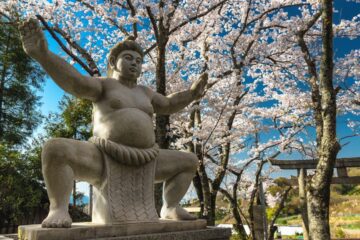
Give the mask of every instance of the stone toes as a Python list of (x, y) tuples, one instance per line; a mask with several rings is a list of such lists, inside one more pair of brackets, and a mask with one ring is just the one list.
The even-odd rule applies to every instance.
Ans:
[(48, 224), (47, 221), (43, 221), (42, 224), (42, 228), (48, 228)]
[(69, 221), (64, 221), (63, 226), (63, 227), (68, 228), (72, 227), (71, 226), (71, 222)]
[(57, 227), (57, 223), (56, 222), (52, 222), (48, 224), (50, 225), (47, 227), (52, 228), (56, 228)]
[(56, 221), (43, 221), (41, 225), (44, 228), (70, 228), (71, 226), (71, 221), (67, 220), (60, 220)]
[(60, 220), (54, 222), (54, 227), (57, 228), (61, 228), (62, 226), (62, 221)]

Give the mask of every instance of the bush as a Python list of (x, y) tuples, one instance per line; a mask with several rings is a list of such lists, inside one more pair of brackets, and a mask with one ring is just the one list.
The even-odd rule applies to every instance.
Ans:
[(346, 236), (345, 232), (341, 229), (343, 228), (336, 228), (335, 231), (335, 237), (338, 238), (345, 238)]

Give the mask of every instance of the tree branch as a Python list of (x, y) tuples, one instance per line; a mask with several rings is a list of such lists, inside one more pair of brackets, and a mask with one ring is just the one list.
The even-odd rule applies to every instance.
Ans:
[(66, 47), (57, 36), (55, 33), (49, 26), (41, 15), (36, 15), (37, 18), (41, 21), (44, 26), (49, 32), (54, 39), (67, 54), (75, 61), (80, 64), (81, 68), (82, 66), (84, 70), (86, 70), (92, 77), (94, 73), (92, 71), (81, 59), (76, 56), (68, 49)]
[[(124, 27), (120, 25), (118, 25), (118, 23), (114, 20), (109, 17), (106, 17), (104, 16), (106, 20), (110, 22), (111, 24), (117, 28), (126, 36), (130, 36), (130, 35)], [(96, 8), (88, 3), (87, 3), (82, 0), (76, 0), (78, 1), (84, 5), (88, 8), (101, 16), (101, 15), (96, 9)]]
[(169, 31), (169, 34), (171, 34), (178, 30), (182, 27), (188, 24), (189, 23), (194, 21), (206, 15), (215, 9), (224, 4), (227, 0), (222, 0), (222, 1), (216, 4), (205, 11), (199, 14), (194, 15), (196, 16), (191, 17), (187, 20), (181, 23)]
[[(159, 43), (159, 32), (155, 17), (152, 12), (150, 7), (148, 6), (146, 6), (146, 10), (149, 17), (154, 31), (155, 37), (157, 42)], [(146, 54), (148, 51), (147, 49)], [(155, 44), (154, 48), (156, 46)]]
[(59, 33), (68, 43), (68, 44), (79, 52), (83, 58), (87, 61), (88, 65), (92, 70), (93, 75), (95, 75), (100, 76), (100, 72), (95, 62), (91, 56), (90, 54), (71, 38), (71, 36), (57, 26), (56, 26), (52, 28), (55, 32)]
[[(134, 17), (136, 16), (136, 10), (131, 0), (127, 0), (127, 3), (130, 10), (131, 16)], [(137, 23), (133, 23), (133, 34), (135, 38), (136, 39), (138, 35), (137, 31), (138, 31), (137, 27)]]

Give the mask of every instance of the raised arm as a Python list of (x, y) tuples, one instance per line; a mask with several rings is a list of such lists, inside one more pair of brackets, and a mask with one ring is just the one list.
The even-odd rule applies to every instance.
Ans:
[(179, 111), (184, 108), (188, 105), (193, 101), (199, 98), (203, 95), (207, 81), (208, 77), (207, 73), (203, 73), (197, 81), (193, 83), (189, 90), (184, 91), (171, 94), (167, 96), (164, 96), (158, 93), (154, 93), (152, 100), (152, 104), (154, 108), (154, 112), (160, 114), (168, 115)]
[(40, 63), (43, 68), (58, 85), (65, 91), (77, 97), (84, 98), (94, 101), (98, 99), (102, 91), (101, 79), (97, 78), (85, 76), (81, 74), (72, 66), (64, 60), (51, 52), (48, 48), (43, 32), (39, 26), (38, 21), (34, 19), (30, 19), (29, 21), (22, 23), (19, 28), (24, 50), (28, 55)]

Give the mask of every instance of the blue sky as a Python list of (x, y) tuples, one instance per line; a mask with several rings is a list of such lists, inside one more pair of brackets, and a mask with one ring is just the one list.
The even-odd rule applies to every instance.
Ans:
[[(46, 116), (51, 112), (55, 112), (58, 111), (58, 104), (65, 92), (57, 86), (51, 79), (47, 78), (46, 81), (43, 92), (38, 92), (42, 99), (41, 113)], [(338, 12), (334, 14), (334, 19), (335, 23), (338, 23), (340, 18), (349, 19), (360, 13), (360, 4), (343, 0), (335, 0), (334, 5)], [(344, 39), (335, 39), (334, 43), (335, 57), (342, 57), (351, 50), (360, 48), (360, 37), (354, 40)], [(343, 147), (338, 157), (356, 157), (360, 156), (360, 137), (356, 137), (348, 140), (350, 143)], [(338, 136), (341, 137), (351, 134), (345, 125), (346, 116), (338, 118)], [(51, 38), (47, 32), (45, 34), (48, 41), (50, 50), (57, 54), (62, 51), (56, 42)], [(88, 194), (88, 184), (79, 184), (79, 190)], [(297, 174), (293, 171), (288, 171), (282, 174), (287, 176)], [(39, 134), (43, 131), (42, 126), (37, 129), (35, 134)], [(281, 158), (288, 158), (284, 154)], [(293, 156), (292, 158), (300, 157), (298, 156)], [(85, 74), (81, 69), (78, 70)], [(360, 119), (356, 120), (360, 121)]]

